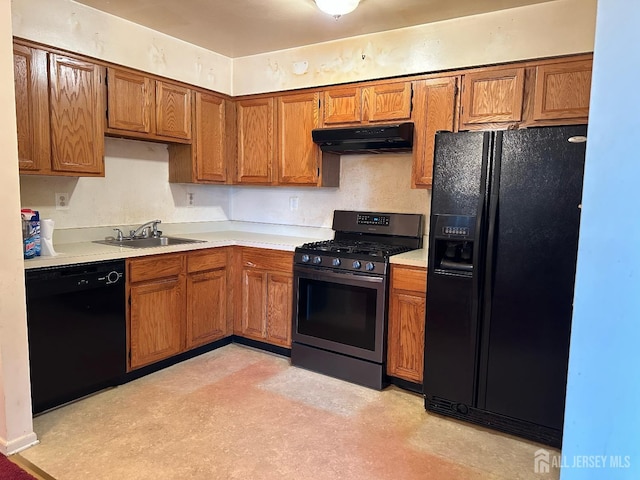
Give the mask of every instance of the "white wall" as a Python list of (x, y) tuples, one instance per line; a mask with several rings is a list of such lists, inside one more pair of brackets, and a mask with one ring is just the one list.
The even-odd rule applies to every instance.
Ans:
[[(430, 207), (430, 190), (410, 190), (412, 154), (381, 154), (379, 155), (353, 155), (341, 156), (340, 188), (306, 188), (234, 187), (231, 199), (231, 215), (234, 220), (316, 226), (331, 228), (332, 214), (335, 209), (367, 210), (389, 212), (428, 214)], [(290, 197), (298, 197), (298, 209), (294, 211), (289, 210)]]
[[(297, 48), (234, 59), (233, 66), (234, 71), (233, 94), (238, 95), (356, 81), (384, 77), (437, 71), (473, 66), (592, 51), (595, 25), (596, 0), (559, 0), (529, 6), (477, 15)], [(308, 63), (308, 68), (299, 70), (293, 66)]]
[[(230, 187), (176, 184), (168, 184), (168, 152), (165, 144), (110, 138), (105, 138), (105, 178), (94, 178), (48, 177), (23, 175), (20, 179), (22, 207), (40, 210), (41, 218), (53, 218), (57, 229), (81, 227), (139, 224), (157, 218), (169, 223), (227, 220), (229, 209), (229, 193)], [(55, 210), (55, 193), (68, 193), (70, 197), (68, 210)], [(187, 191), (194, 194), (195, 207), (187, 207)]]
[[(577, 268), (564, 428), (563, 455), (569, 468), (561, 469), (562, 480), (593, 479), (640, 479), (640, 416), (637, 411), (640, 400), (640, 378), (637, 371), (640, 360), (640, 226), (637, 213), (640, 204), (638, 143), (640, 96), (637, 81), (640, 71), (640, 54), (636, 46), (640, 43), (640, 3), (626, 0), (599, 1), (597, 23), (582, 212)], [(604, 468), (572, 468), (575, 462), (587, 455), (604, 459)], [(619, 469), (610, 465), (620, 458)]]
[(68, 0), (11, 0), (11, 11), (13, 18), (13, 35), (21, 37), (133, 68), (182, 81), (226, 94), (231, 94), (232, 60), (227, 57), (94, 9)]
[(7, 454), (21, 449), (37, 441), (32, 426), (28, 363), (28, 356), (22, 251), (22, 235), (19, 217), (18, 166), (14, 89), (10, 7), (9, 1), (2, 1), (0, 5), (0, 88), (0, 143), (2, 147), (2, 159), (0, 166), (0, 222), (2, 226), (2, 247), (0, 251), (0, 453)]

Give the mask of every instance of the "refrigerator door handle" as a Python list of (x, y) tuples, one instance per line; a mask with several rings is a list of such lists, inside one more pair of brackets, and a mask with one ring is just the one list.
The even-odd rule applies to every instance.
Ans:
[(499, 198), (503, 131), (495, 132), (488, 177), (489, 179), (487, 191), (488, 205), (486, 239), (486, 255), (484, 263), (485, 267), (483, 273), (484, 277), (482, 297), (484, 309), (481, 313), (482, 319), (482, 329), (479, 333), (479, 358), (478, 375), (477, 404), (479, 408), (485, 408), (486, 400), (487, 371), (488, 367), (489, 338), (492, 303), (493, 285), (494, 280), (493, 275), (496, 249), (495, 238), (499, 212)]
[[(487, 200), (489, 193), (490, 184), (489, 180), (491, 161), (491, 152), (493, 148), (493, 136), (491, 132), (485, 132), (483, 142), (481, 175), (480, 180), (480, 198), (477, 209), (476, 218), (476, 232), (474, 241), (473, 262), (472, 295), (473, 300), (472, 307), (473, 330), (470, 337), (474, 347), (479, 345), (480, 337), (480, 321), (482, 317), (481, 307), (483, 295), (482, 286), (482, 277), (485, 270), (484, 266), (486, 261), (482, 254), (485, 250), (484, 240), (486, 237), (486, 228), (488, 213), (488, 204)], [(474, 368), (474, 379), (473, 392), (477, 393), (479, 385), (478, 384), (480, 364), (479, 357), (476, 357)], [(477, 405), (477, 397), (473, 399)]]

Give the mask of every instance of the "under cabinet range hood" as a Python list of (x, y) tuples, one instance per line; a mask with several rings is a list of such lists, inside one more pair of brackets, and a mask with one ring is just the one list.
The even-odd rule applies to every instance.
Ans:
[(400, 124), (386, 125), (374, 125), (334, 128), (312, 129), (312, 139), (320, 148), (324, 152), (339, 154), (379, 153), (392, 152), (404, 152), (411, 151), (413, 143), (414, 124), (410, 122)]

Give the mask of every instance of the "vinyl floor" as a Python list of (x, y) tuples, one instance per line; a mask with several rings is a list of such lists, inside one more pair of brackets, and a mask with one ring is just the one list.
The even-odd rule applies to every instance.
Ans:
[(422, 396), (393, 387), (375, 391), (291, 366), (288, 359), (232, 344), (126, 384), (36, 417), (33, 425), (41, 443), (18, 455), (53, 479), (60, 480), (150, 480), (203, 479), (390, 480), (433, 479), (441, 480), (508, 479), (558, 479), (559, 471), (552, 469), (547, 475), (534, 472), (534, 455), (541, 445), (431, 414), (424, 410)]

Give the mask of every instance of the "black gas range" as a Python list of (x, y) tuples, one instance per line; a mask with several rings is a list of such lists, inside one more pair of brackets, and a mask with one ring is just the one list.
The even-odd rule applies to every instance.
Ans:
[(381, 390), (384, 385), (384, 367), (386, 352), (386, 335), (389, 262), (391, 256), (422, 247), (424, 220), (423, 215), (348, 211), (340, 210), (334, 212), (333, 224), (334, 240), (308, 243), (296, 248), (294, 258), (294, 305), (292, 335), (292, 364)]

